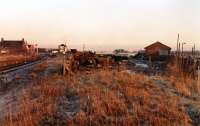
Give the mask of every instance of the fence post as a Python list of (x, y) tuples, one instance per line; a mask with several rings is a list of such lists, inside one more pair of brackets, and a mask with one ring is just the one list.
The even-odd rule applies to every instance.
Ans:
[(200, 66), (198, 66), (198, 73), (197, 71), (198, 75), (197, 74), (198, 77), (198, 83), (200, 86)]
[(197, 87), (199, 93), (200, 91), (200, 66), (198, 66), (197, 75)]

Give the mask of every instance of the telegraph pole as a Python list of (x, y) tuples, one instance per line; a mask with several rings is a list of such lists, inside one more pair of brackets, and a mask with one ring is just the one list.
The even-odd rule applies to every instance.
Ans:
[(176, 65), (180, 72), (180, 41), (179, 43), (180, 39), (180, 35), (178, 33), (177, 41), (177, 45), (176, 58)]
[(179, 35), (178, 33), (177, 44), (177, 49), (176, 54), (178, 58), (179, 48)]
[(182, 58), (184, 55), (184, 45), (187, 43), (183, 42), (182, 42)]

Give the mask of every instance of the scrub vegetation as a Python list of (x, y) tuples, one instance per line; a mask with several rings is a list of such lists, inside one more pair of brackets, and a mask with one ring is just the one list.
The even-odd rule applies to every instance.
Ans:
[(130, 73), (126, 71), (106, 70), (92, 70), (90, 71), (84, 71), (76, 73), (76, 74), (64, 77), (59, 75), (48, 76), (41, 81), (34, 84), (32, 88), (24, 90), (23, 95), (18, 99), (19, 103), (16, 112), (12, 112), (12, 108), (9, 109), (6, 118), (0, 123), (4, 126), (36, 126), (53, 125), (86, 126), (127, 126), (138, 125), (143, 126), (147, 125), (154, 126), (176, 126), (178, 125), (183, 126), (198, 125), (200, 116), (199, 107), (199, 84), (193, 80), (187, 79), (179, 79), (171, 77), (172, 76), (166, 77), (154, 76), (150, 77), (139, 73)]

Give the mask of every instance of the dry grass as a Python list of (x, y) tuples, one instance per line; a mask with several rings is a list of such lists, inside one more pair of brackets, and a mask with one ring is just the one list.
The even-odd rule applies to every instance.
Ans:
[(191, 97), (200, 95), (200, 79), (190, 77), (189, 75), (185, 74), (184, 73), (179, 71), (179, 70), (175, 64), (171, 64), (168, 66), (169, 70), (169, 74), (167, 78), (167, 80), (169, 83), (170, 84), (182, 95), (187, 97)]
[[(70, 77), (65, 78), (57, 76), (42, 80), (42, 83), (37, 84), (31, 89), (25, 91), (24, 94), (20, 100), (20, 104), (19, 111), (15, 114), (9, 114), (2, 124), (6, 126), (15, 126), (19, 125), (21, 126), (54, 125), (91, 126), (130, 126), (134, 125), (167, 126), (175, 126), (177, 125), (186, 126), (190, 125), (190, 120), (188, 116), (178, 103), (179, 101), (178, 97), (173, 97), (167, 94), (145, 76), (140, 74), (129, 74), (125, 72), (109, 71), (103, 71), (99, 70), (88, 74), (82, 72)], [(58, 101), (59, 98), (67, 96), (68, 100), (75, 95), (80, 98), (79, 109), (73, 117), (66, 116), (61, 120), (65, 123), (60, 124), (56, 115), (59, 113), (58, 107), (63, 104), (57, 104), (65, 101)]]
[(53, 80), (57, 80), (60, 78), (56, 76), (51, 79), (45, 79), (39, 84), (41, 85), (35, 85), (33, 88), (25, 90), (23, 94), (19, 99), (19, 103), (18, 107), (17, 107), (19, 111), (16, 113), (9, 113), (8, 115), (3, 122), (3, 125), (8, 126), (31, 126), (38, 125), (41, 119), (46, 116), (52, 116), (56, 109), (56, 98), (63, 95), (62, 93), (63, 93), (65, 88), (63, 88), (62, 84), (56, 85), (58, 84), (51, 81)]
[(8, 65), (13, 65), (25, 62), (25, 61), (29, 61), (35, 59), (33, 58), (37, 58), (36, 57), (28, 55), (24, 56), (26, 55), (20, 55), (22, 54), (18, 55), (1, 55), (0, 58), (0, 68), (3, 67), (10, 66)]

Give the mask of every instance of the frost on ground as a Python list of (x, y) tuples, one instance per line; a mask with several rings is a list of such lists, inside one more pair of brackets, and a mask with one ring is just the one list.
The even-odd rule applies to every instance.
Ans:
[[(17, 125), (25, 126), (29, 125), (32, 126), (57, 125), (62, 126), (66, 125), (81, 126), (94, 125), (92, 126), (101, 125), (110, 126), (114, 125), (127, 126), (138, 125), (145, 126), (149, 125), (158, 126), (180, 125), (182, 126), (199, 125), (199, 108), (200, 102), (198, 90), (190, 88), (193, 86), (188, 87), (183, 82), (174, 80), (169, 77), (151, 77), (141, 74), (126, 72), (119, 72), (115, 70), (92, 70), (90, 71), (82, 71), (70, 76), (63, 77), (59, 75), (46, 76), (36, 84), (29, 88), (27, 88), (18, 100), (20, 104), (18, 106), (20, 109), (14, 114), (10, 113), (3, 121), (1, 124), (14, 126)], [(182, 89), (180, 84), (185, 85)]]
[(28, 69), (24, 69), (19, 72), (16, 72), (14, 76), (12, 73), (12, 76), (13, 80), (8, 82), (1, 82), (0, 85), (0, 119), (1, 119), (10, 113), (15, 113), (17, 110), (17, 108), (20, 104), (19, 100), (18, 100), (21, 95), (23, 95), (24, 91), (28, 88), (31, 88), (37, 81), (46, 76), (52, 74), (52, 71), (58, 71), (57, 69), (55, 70), (55, 68), (57, 68), (58, 63), (54, 63), (52, 62), (56, 59), (50, 59), (46, 61), (37, 65), (32, 68)]

